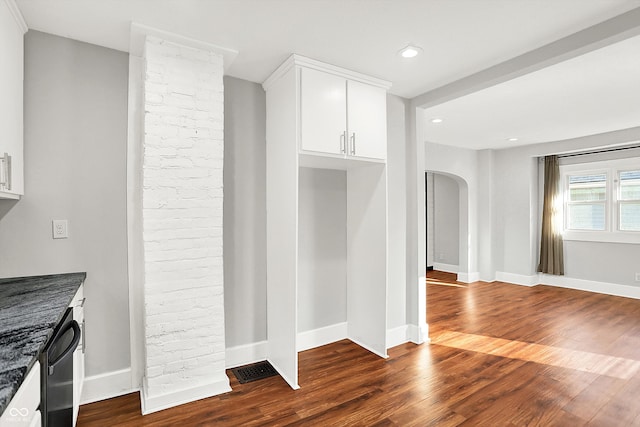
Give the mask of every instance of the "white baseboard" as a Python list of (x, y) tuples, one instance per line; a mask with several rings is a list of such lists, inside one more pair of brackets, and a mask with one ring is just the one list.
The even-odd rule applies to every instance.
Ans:
[(434, 262), (433, 265), (433, 269), (439, 271), (451, 273), (458, 273), (459, 269), (459, 265), (454, 265)]
[(228, 369), (253, 363), (266, 360), (267, 356), (267, 340), (254, 343), (226, 348), (225, 361), (226, 369)]
[(285, 372), (285, 371), (280, 368), (279, 365), (272, 360), (271, 359), (267, 359), (268, 361), (279, 374), (292, 389), (295, 390), (299, 389), (300, 387), (297, 382), (298, 381), (293, 381), (293, 379), (288, 377)]
[(386, 349), (382, 353), (363, 343), (358, 340), (351, 337), (347, 338), (354, 343), (367, 350), (374, 354), (378, 355), (380, 357), (385, 358), (385, 359), (389, 357), (387, 353), (386, 354)]
[(496, 280), (499, 281), (514, 284), (525, 286), (534, 286), (539, 283), (538, 275), (534, 275), (530, 276), (518, 274), (496, 271)]
[(302, 351), (314, 348), (338, 341), (347, 338), (347, 323), (345, 322), (303, 332), (297, 333), (297, 350)]
[(132, 387), (131, 374), (131, 368), (110, 372), (103, 374), (85, 377), (82, 391), (80, 404), (82, 405), (99, 401), (130, 393), (139, 389)]
[(467, 273), (461, 272), (459, 273), (458, 274), (457, 281), (465, 283), (472, 283), (476, 282), (480, 280), (480, 276), (479, 272), (473, 272)]
[(420, 325), (407, 325), (407, 337), (409, 341), (415, 344), (419, 344), (426, 343), (430, 342), (429, 333), (429, 327), (427, 323)]
[(493, 282), (497, 280), (495, 276), (495, 271), (493, 276), (484, 276), (480, 275), (479, 280), (479, 281), (488, 282), (488, 283)]
[(563, 276), (559, 276), (539, 273), (531, 276), (496, 271), (496, 280), (508, 283), (526, 286), (533, 286), (541, 284), (591, 292), (636, 299), (640, 299), (640, 287), (604, 282), (594, 281)]
[(543, 274), (539, 274), (538, 283), (542, 284), (566, 288), (624, 297), (636, 299), (640, 299), (640, 287), (603, 282), (593, 281), (568, 277)]
[(403, 325), (389, 330), (387, 330), (386, 339), (387, 348), (391, 348), (405, 343), (410, 341), (409, 336), (409, 325)]
[(154, 396), (149, 396), (143, 382), (140, 399), (141, 400), (142, 414), (145, 415), (198, 400), (210, 397), (231, 391), (228, 377), (223, 373), (218, 375), (215, 381), (202, 385), (191, 388)]

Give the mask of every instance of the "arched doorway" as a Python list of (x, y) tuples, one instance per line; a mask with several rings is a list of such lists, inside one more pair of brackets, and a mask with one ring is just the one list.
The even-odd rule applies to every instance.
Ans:
[(460, 176), (444, 171), (446, 165), (440, 170), (429, 170), (425, 172), (425, 214), (426, 265), (437, 270), (458, 274), (461, 281), (469, 281), (470, 264), (469, 247), (469, 194), (467, 181)]

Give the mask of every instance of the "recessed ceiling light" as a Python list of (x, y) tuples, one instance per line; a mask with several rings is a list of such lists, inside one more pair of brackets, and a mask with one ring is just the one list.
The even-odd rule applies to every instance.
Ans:
[(431, 123), (438, 124), (438, 123), (442, 123), (443, 121), (443, 119), (439, 118), (432, 118), (431, 121)]
[(509, 138), (508, 141), (510, 142), (514, 142), (518, 141), (518, 138), (512, 137), (513, 138)]
[(414, 45), (409, 44), (398, 52), (401, 57), (406, 58), (411, 58), (415, 57), (422, 52), (422, 48), (419, 47)]

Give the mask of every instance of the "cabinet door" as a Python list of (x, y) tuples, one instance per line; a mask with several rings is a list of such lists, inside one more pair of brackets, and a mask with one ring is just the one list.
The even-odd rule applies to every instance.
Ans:
[(23, 66), (23, 32), (16, 22), (6, 3), (3, 0), (0, 4), (0, 94), (0, 129), (2, 133), (0, 140), (0, 158), (6, 153), (11, 158), (9, 167), (4, 162), (0, 168), (3, 175), (0, 179), (0, 198), (17, 198), (23, 194)]
[(302, 150), (333, 154), (342, 154), (346, 149), (345, 133), (347, 129), (346, 122), (346, 82), (344, 78), (311, 69), (300, 69), (300, 106), (301, 136), (300, 149)]
[(387, 152), (386, 97), (386, 93), (384, 89), (353, 81), (348, 81), (347, 103), (348, 107), (348, 118), (349, 154), (354, 156), (381, 159), (386, 159)]

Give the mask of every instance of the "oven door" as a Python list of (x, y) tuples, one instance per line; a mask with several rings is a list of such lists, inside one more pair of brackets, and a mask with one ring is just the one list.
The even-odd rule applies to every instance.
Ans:
[(78, 324), (73, 318), (73, 312), (70, 307), (65, 313), (63, 319), (55, 329), (53, 335), (46, 345), (41, 356), (41, 400), (42, 426), (47, 427), (61, 427), (72, 426), (73, 420), (73, 353), (79, 343), (81, 332)]

